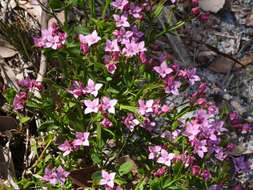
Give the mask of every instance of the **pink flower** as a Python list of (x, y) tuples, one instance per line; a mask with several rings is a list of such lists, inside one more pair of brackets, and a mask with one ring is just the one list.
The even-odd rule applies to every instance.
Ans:
[(102, 37), (99, 37), (96, 30), (94, 30), (91, 34), (85, 35), (85, 36), (81, 34), (79, 35), (79, 39), (82, 45), (83, 44), (88, 44), (89, 47), (95, 44), (102, 39), (100, 38)]
[(46, 29), (42, 30), (42, 32), (41, 37), (38, 37), (34, 38), (34, 42), (36, 47), (43, 48), (48, 48), (57, 49), (61, 48), (64, 44), (66, 40), (67, 36), (68, 35), (64, 32), (59, 32), (58, 26), (54, 23)]
[(160, 177), (165, 174), (166, 170), (166, 168), (164, 167), (159, 168), (156, 172), (155, 170), (154, 174), (155, 177)]
[(173, 4), (176, 3), (176, 0), (171, 0), (171, 1)]
[(154, 100), (150, 100), (146, 101), (146, 104), (144, 100), (140, 100), (138, 101), (139, 105), (139, 109), (138, 110), (141, 115), (145, 115), (146, 114), (151, 113), (153, 112), (153, 108)]
[(86, 107), (85, 112), (85, 114), (94, 113), (98, 113), (99, 109), (99, 99), (97, 98), (92, 101), (93, 100), (84, 100), (84, 103)]
[(186, 127), (186, 131), (185, 129), (184, 135), (188, 137), (190, 141), (191, 140), (192, 140), (196, 138), (196, 137), (200, 132), (200, 125), (196, 123), (191, 122), (187, 122)]
[(133, 17), (137, 19), (141, 19), (143, 17), (142, 14), (142, 7), (138, 6), (133, 3), (131, 3), (130, 6), (129, 10), (129, 14), (133, 16)]
[(173, 72), (174, 71), (170, 68), (168, 66), (165, 60), (164, 62), (162, 62), (160, 66), (155, 66), (154, 69), (162, 78), (164, 78), (169, 74)]
[(174, 77), (171, 76), (171, 77), (166, 78), (165, 83), (165, 92), (169, 94), (170, 93), (174, 95), (179, 95), (179, 88), (181, 87), (181, 83), (180, 81), (176, 81), (174, 78)]
[(204, 169), (206, 170), (203, 170), (201, 174), (204, 179), (204, 180), (208, 180), (211, 176), (211, 174), (209, 170), (208, 169)]
[(86, 94), (85, 88), (83, 84), (81, 83), (83, 82), (78, 81), (74, 81), (73, 80), (72, 85), (68, 91), (68, 92), (74, 96), (75, 98), (79, 98), (78, 97)]
[(150, 146), (148, 147), (150, 154), (149, 152), (149, 157), (147, 158), (152, 159), (153, 159), (157, 158), (160, 154), (162, 149), (161, 146), (155, 145), (157, 146)]
[(114, 74), (117, 68), (117, 65), (113, 63), (108, 63), (110, 64), (106, 64), (107, 71), (111, 74)]
[(145, 52), (140, 52), (139, 57), (142, 64), (144, 64), (148, 63), (148, 60), (146, 55)]
[(107, 40), (106, 42), (105, 51), (108, 52), (120, 52), (120, 48), (119, 48), (117, 39), (113, 39), (115, 40), (110, 41), (112, 40)]
[(86, 55), (88, 53), (89, 49), (89, 48), (88, 44), (84, 43), (81, 43), (80, 46), (80, 48), (83, 54)]
[(129, 42), (128, 40), (125, 44), (125, 46), (122, 51), (123, 53), (123, 55), (124, 53), (126, 57), (132, 57), (138, 54), (138, 53), (146, 51), (145, 45), (144, 41), (142, 41), (138, 43), (132, 40)]
[(193, 8), (192, 9), (192, 13), (196, 16), (200, 14), (200, 8), (199, 7), (195, 7)]
[(201, 174), (201, 170), (200, 166), (196, 165), (193, 165), (191, 169), (193, 175), (196, 176), (200, 176)]
[(24, 78), (26, 79), (20, 80), (18, 81), (18, 85), (22, 87), (24, 87), (30, 90), (34, 89), (39, 90), (39, 91), (43, 89), (43, 84), (42, 86), (41, 82), (39, 82), (33, 79), (28, 78)]
[(175, 156), (175, 154), (173, 153), (168, 153), (166, 150), (162, 149), (161, 152), (161, 154), (157, 161), (158, 163), (165, 164), (167, 166), (171, 166), (171, 162)]
[(64, 151), (63, 156), (67, 156), (68, 155), (73, 151), (73, 147), (71, 143), (68, 142), (70, 141), (64, 140), (66, 141), (62, 144), (58, 146), (59, 150), (63, 151), (63, 153)]
[(208, 12), (204, 13), (200, 14), (200, 15), (199, 19), (204, 22), (208, 21), (210, 14), (211, 13)]
[(194, 67), (193, 69), (187, 70), (187, 77), (189, 81), (190, 85), (194, 85), (196, 83), (194, 82), (200, 81), (200, 77), (196, 74), (196, 70)]
[(122, 11), (128, 3), (128, 0), (116, 0), (112, 2), (112, 6)]
[(208, 152), (207, 145), (207, 141), (205, 140), (200, 140), (202, 141), (195, 139), (192, 141), (191, 142), (194, 147), (194, 151), (197, 153), (200, 158), (203, 158), (205, 153)]
[(236, 112), (230, 112), (229, 114), (229, 118), (231, 122), (233, 125), (238, 124), (240, 123), (239, 116), (240, 115)]
[(14, 110), (22, 110), (24, 108), (25, 104), (26, 100), (27, 102), (28, 96), (26, 92), (19, 92), (19, 94), (18, 92), (14, 98), (13, 102), (13, 106)]
[(243, 124), (242, 125), (242, 129), (241, 130), (242, 134), (244, 134), (248, 133), (252, 131), (252, 128), (250, 124), (246, 123), (245, 123)]
[(84, 133), (80, 132), (76, 132), (76, 135), (75, 133), (76, 138), (73, 142), (72, 144), (75, 146), (81, 146), (81, 145), (85, 146), (89, 146), (89, 142), (88, 138), (90, 134), (89, 132), (82, 132)]
[(65, 183), (66, 179), (70, 173), (70, 172), (65, 171), (60, 165), (56, 170), (57, 177), (57, 181), (61, 183), (63, 185)]
[(102, 98), (102, 102), (101, 106), (103, 111), (107, 111), (106, 110), (110, 113), (115, 114), (115, 105), (117, 104), (117, 100), (115, 99), (109, 99), (108, 97), (104, 97)]
[(121, 16), (119, 15), (114, 14), (113, 17), (116, 23), (116, 26), (119, 27), (130, 27), (130, 25), (126, 16), (122, 15)]
[(49, 182), (50, 184), (54, 186), (55, 184), (56, 186), (57, 181), (57, 177), (56, 179), (57, 175), (56, 172), (51, 170), (48, 168), (46, 168), (44, 172), (44, 177), (43, 175), (42, 180)]
[(54, 186), (58, 183), (60, 183), (62, 185), (65, 183), (66, 179), (70, 173), (66, 171), (60, 166), (59, 167), (55, 169), (55, 168), (51, 170), (48, 168), (45, 169), (45, 172), (43, 177), (42, 178), (43, 180), (48, 182), (52, 185)]
[(128, 115), (124, 118), (123, 122), (126, 127), (132, 132), (136, 126), (140, 124), (140, 122), (136, 119), (132, 113), (128, 113)]
[(98, 91), (102, 88), (103, 84), (99, 83), (95, 84), (95, 82), (93, 80), (89, 79), (86, 87), (85, 88), (86, 93), (88, 93), (94, 95), (96, 97), (98, 95)]
[(107, 118), (104, 118), (101, 122), (102, 126), (106, 128), (111, 128), (113, 125), (111, 121)]
[(101, 175), (102, 175), (102, 179), (100, 181), (100, 185), (108, 186), (112, 188), (114, 187), (114, 180), (116, 173), (114, 172), (110, 173), (106, 172), (108, 171), (102, 170)]

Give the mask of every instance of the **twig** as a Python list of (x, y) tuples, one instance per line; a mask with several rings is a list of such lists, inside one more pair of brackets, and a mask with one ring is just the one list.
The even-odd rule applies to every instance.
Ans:
[[(39, 71), (37, 75), (36, 81), (37, 80), (38, 82), (42, 82), (43, 80), (44, 74), (45, 76), (47, 66), (46, 63), (46, 58), (44, 54), (43, 53), (42, 51), (41, 55)], [(46, 29), (48, 26), (48, 22), (49, 18), (48, 15), (45, 11), (46, 10), (42, 10), (41, 17), (41, 30)], [(42, 0), (42, 5), (43, 3), (46, 7), (48, 3), (48, 0)], [(38, 91), (35, 91), (35, 95), (36, 97), (40, 97), (40, 95)]]

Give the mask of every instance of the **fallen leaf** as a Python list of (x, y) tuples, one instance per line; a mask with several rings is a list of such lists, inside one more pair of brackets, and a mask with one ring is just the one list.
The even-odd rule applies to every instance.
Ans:
[(246, 19), (246, 25), (249, 26), (253, 26), (253, 10), (248, 16)]
[(224, 4), (225, 4), (225, 0), (200, 0), (199, 2), (199, 6), (202, 10), (206, 11), (210, 11), (211, 12), (216, 13), (223, 8)]
[(6, 41), (4, 40), (0, 40), (0, 56), (4, 58), (7, 58), (12, 57), (17, 54), (17, 50), (11, 45)]
[[(239, 61), (244, 65), (245, 65), (245, 66), (253, 63), (253, 54), (251, 53), (249, 54), (247, 54), (242, 57)], [(242, 66), (238, 64), (236, 66), (237, 68), (241, 68)]]
[(30, 0), (28, 1), (24, 0), (20, 0), (19, 2), (19, 6), (29, 13), (29, 14), (37, 20), (40, 21), (40, 20), (42, 9), (38, 2), (36, 1)]
[(12, 117), (6, 116), (0, 116), (0, 132), (3, 132), (9, 130), (14, 129), (16, 128), (18, 124), (16, 119)]
[(234, 61), (230, 59), (223, 56), (219, 56), (219, 57), (215, 59), (213, 63), (210, 64), (208, 68), (212, 71), (219, 73), (221, 73), (225, 74), (230, 71), (234, 63)]
[[(64, 24), (65, 20), (65, 15), (64, 11), (62, 11), (57, 13), (56, 12), (56, 16), (59, 21), (63, 24)], [(53, 23), (57, 23), (57, 21), (53, 16), (50, 20), (49, 18), (48, 24), (49, 26)]]
[(79, 187), (85, 187), (89, 186), (92, 174), (99, 169), (95, 166), (91, 166), (86, 168), (75, 170), (70, 172), (70, 175), (69, 175), (74, 185), (78, 186)]

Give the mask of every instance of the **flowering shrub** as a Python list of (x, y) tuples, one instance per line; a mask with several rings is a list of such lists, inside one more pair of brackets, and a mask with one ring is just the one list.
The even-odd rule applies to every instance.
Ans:
[[(40, 187), (47, 187), (59, 189), (74, 189), (78, 184), (72, 174), (86, 168), (94, 167), (96, 171), (88, 172), (82, 178), (82, 186), (100, 189), (208, 189), (220, 188), (229, 186), (228, 178), (230, 166), (229, 157), (231, 150), (227, 136), (227, 129), (218, 108), (206, 98), (207, 85), (202, 82), (195, 69), (182, 68), (165, 56), (156, 59), (152, 49), (152, 38), (148, 35), (144, 35), (146, 17), (153, 5), (149, 3), (135, 3), (124, 0), (116, 0), (111, 3), (111, 16), (92, 18), (83, 25), (72, 28), (65, 27), (60, 29), (55, 23), (47, 29), (42, 31), (41, 37), (34, 37), (35, 46), (41, 48), (47, 59), (49, 70), (42, 84), (28, 78), (18, 83), (23, 89), (17, 93), (13, 101), (13, 107), (19, 118), (23, 118), (28, 110), (39, 116), (41, 123), (38, 128), (44, 143), (37, 144), (32, 151), (40, 152), (39, 158), (19, 184), (25, 188)], [(41, 97), (33, 97), (33, 89), (40, 90)], [(236, 170), (244, 170), (247, 166), (239, 167)], [(233, 122), (237, 119), (231, 115)]]

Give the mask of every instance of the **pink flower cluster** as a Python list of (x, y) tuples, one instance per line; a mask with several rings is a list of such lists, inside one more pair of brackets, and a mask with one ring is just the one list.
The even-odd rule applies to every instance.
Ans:
[(201, 11), (200, 7), (199, 6), (199, 0), (192, 0), (192, 7), (193, 5), (192, 10), (192, 14), (196, 16), (198, 16), (198, 18), (202, 21), (207, 21), (209, 17), (209, 12), (205, 12)]
[(175, 157), (175, 154), (173, 153), (169, 153), (164, 149), (160, 146), (156, 145), (157, 146), (152, 146), (148, 147), (149, 151), (149, 159), (156, 160), (157, 162), (158, 163), (163, 164), (169, 167), (170, 165), (171, 167), (172, 161)]
[(40, 91), (44, 88), (43, 87), (42, 83), (37, 81), (33, 79), (28, 78), (24, 78), (26, 79), (20, 80), (19, 79), (18, 84), (19, 86), (27, 89), (30, 90), (36, 89), (36, 90)]
[(19, 94), (18, 92), (14, 98), (13, 103), (13, 105), (12, 103), (14, 110), (18, 111), (16, 110), (21, 110), (23, 109), (28, 98), (28, 96), (26, 92), (19, 92)]
[(128, 20), (129, 16), (131, 16), (135, 19), (142, 19), (142, 14), (143, 8), (132, 3), (130, 3), (126, 0), (117, 0), (112, 2), (112, 6), (118, 9), (121, 13), (120, 15), (116, 14), (113, 15), (114, 20), (117, 28), (113, 33), (115, 39), (109, 40), (109, 38), (106, 42), (105, 49), (106, 54), (104, 57), (104, 62), (109, 73), (113, 75), (117, 68), (117, 64), (121, 55), (130, 58), (134, 56), (139, 55), (143, 61), (144, 59), (144, 52), (146, 51), (145, 44), (142, 38), (144, 34), (138, 30), (136, 26), (131, 26)]
[(138, 109), (138, 113), (143, 116), (144, 116), (144, 120), (142, 124), (140, 126), (147, 130), (151, 132), (154, 128), (156, 125), (155, 121), (154, 120), (156, 117), (162, 114), (168, 113), (169, 112), (169, 108), (168, 105), (164, 104), (165, 105), (161, 105), (160, 100), (151, 100), (153, 99), (145, 101), (146, 100), (139, 100), (138, 103), (139, 104)]
[(93, 95), (95, 98), (98, 94), (98, 91), (102, 88), (103, 84), (99, 83), (96, 84), (92, 79), (88, 79), (87, 85), (85, 87), (82, 82), (78, 81), (73, 81), (72, 85), (68, 91), (70, 93), (76, 98), (89, 94)]
[(176, 80), (177, 77), (180, 77), (182, 81), (182, 79), (186, 80), (189, 84), (189, 85), (193, 85), (198, 81), (200, 81), (200, 77), (196, 74), (196, 69), (180, 69), (178, 65), (173, 64), (170, 68), (166, 62), (166, 60), (165, 60), (159, 65), (161, 66), (156, 66), (153, 68), (156, 73), (158, 73), (163, 80), (165, 85), (165, 89), (164, 87), (166, 93), (175, 95), (179, 95), (179, 91), (182, 84), (183, 83), (179, 80)]
[(73, 141), (69, 141), (65, 140), (66, 141), (62, 144), (58, 146), (59, 150), (63, 151), (63, 156), (67, 156), (68, 155), (74, 150), (78, 149), (82, 146), (89, 146), (89, 140), (88, 140), (90, 133), (88, 132), (76, 132), (75, 137), (76, 137)]
[(107, 97), (102, 97), (102, 101), (103, 102), (99, 103), (99, 99), (97, 98), (93, 100), (84, 100), (84, 103), (86, 107), (85, 112), (85, 114), (94, 113), (99, 113), (97, 112), (101, 110), (101, 111), (110, 113), (115, 114), (115, 105), (117, 104), (117, 100), (115, 99), (110, 99)]
[(79, 37), (80, 43), (80, 47), (83, 53), (83, 54), (87, 54), (89, 50), (89, 48), (93, 45), (97, 43), (101, 40), (101, 37), (99, 37), (97, 31), (95, 30), (90, 34), (84, 35), (80, 34)]
[(209, 170), (207, 169), (201, 169), (200, 166), (196, 165), (194, 165), (191, 167), (191, 171), (194, 176), (202, 177), (204, 180), (208, 180), (211, 176), (211, 174)]
[[(115, 105), (119, 102), (115, 99), (111, 99), (105, 96), (101, 98), (101, 102), (98, 98), (91, 100), (88, 99), (84, 100), (85, 109), (84, 112), (86, 114), (102, 112), (105, 117), (104, 118), (101, 122), (102, 126), (106, 128), (108, 128), (112, 127), (112, 123), (107, 117), (107, 113), (115, 114)], [(87, 95), (92, 95), (96, 98), (98, 94), (98, 91), (104, 86), (100, 83), (95, 83), (93, 80), (89, 79), (86, 86), (84, 86), (82, 82), (78, 81), (73, 81), (72, 85), (68, 91), (70, 93), (76, 98)]]
[(60, 32), (58, 26), (54, 23), (46, 29), (43, 29), (41, 33), (41, 37), (35, 37), (34, 40), (35, 46), (41, 48), (51, 48), (55, 50), (61, 48), (62, 48), (65, 43), (67, 37), (67, 33), (63, 32)]
[(241, 121), (238, 113), (236, 112), (230, 112), (229, 115), (230, 122), (233, 128), (237, 129), (238, 130), (243, 134), (244, 134), (248, 133), (252, 131), (252, 127), (249, 123), (245, 123)]
[(139, 114), (144, 115), (142, 116), (159, 115), (165, 113), (167, 113), (169, 110), (168, 104), (167, 106), (166, 104), (162, 105), (160, 104), (160, 100), (154, 100), (150, 99), (152, 100), (146, 100), (148, 101), (143, 100), (139, 100), (138, 102), (139, 106), (138, 110)]
[[(25, 88), (25, 90), (32, 90), (34, 89), (40, 91), (44, 88), (43, 87), (42, 83), (37, 81), (33, 79), (28, 78), (24, 78), (26, 79), (20, 80), (18, 81), (18, 85), (21, 87)], [(23, 109), (25, 105), (27, 100), (28, 100), (28, 93), (26, 92), (18, 92), (14, 98), (13, 102), (13, 106), (14, 110), (21, 110)]]
[(45, 172), (43, 177), (42, 178), (43, 180), (48, 182), (52, 185), (54, 186), (58, 183), (60, 183), (62, 185), (65, 183), (66, 179), (70, 173), (66, 171), (60, 166), (57, 168), (53, 168), (52, 170), (48, 168), (45, 169)]
[[(183, 133), (188, 139), (196, 154), (201, 158), (203, 158), (206, 153), (215, 153), (216, 158), (220, 160), (224, 160), (227, 156), (226, 150), (219, 146), (219, 144), (221, 140), (221, 135), (227, 130), (223, 127), (224, 123), (225, 122), (215, 119), (215, 116), (212, 111), (211, 113), (203, 109), (198, 109), (200, 110), (197, 110), (195, 115), (191, 120), (186, 122), (185, 125), (185, 129)], [(217, 111), (213, 112), (217, 114)]]

